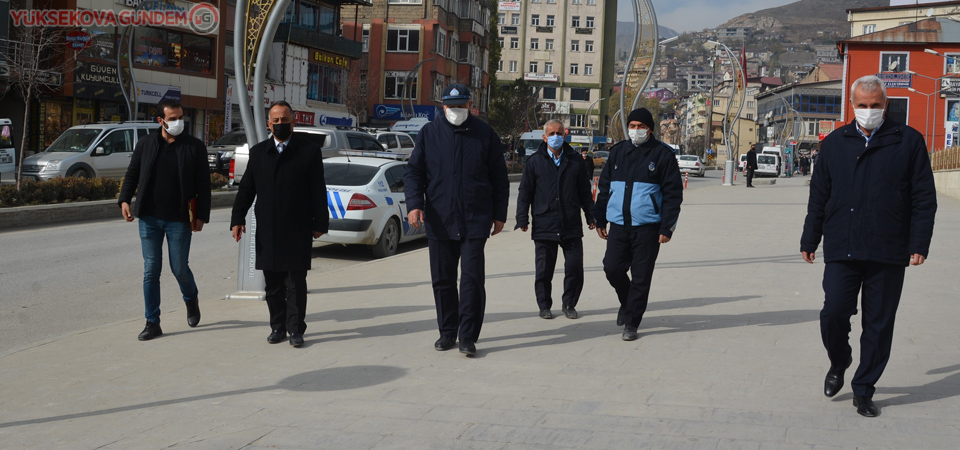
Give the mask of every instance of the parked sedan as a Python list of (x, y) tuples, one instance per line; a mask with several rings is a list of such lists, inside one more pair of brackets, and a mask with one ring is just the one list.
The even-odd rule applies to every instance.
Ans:
[(329, 232), (320, 238), (320, 242), (368, 245), (377, 259), (396, 254), (398, 244), (426, 236), (422, 228), (417, 229), (408, 224), (404, 192), (404, 175), (406, 168), (406, 162), (383, 158), (363, 157), (334, 157), (323, 160), (330, 222)]
[(593, 157), (594, 163), (596, 168), (600, 168), (604, 165), (606, 160), (609, 156), (609, 151), (605, 151), (601, 150), (602, 151), (597, 151), (593, 152)]
[(693, 174), (701, 177), (705, 177), (705, 166), (697, 155), (678, 155), (678, 163), (680, 171), (683, 173)]

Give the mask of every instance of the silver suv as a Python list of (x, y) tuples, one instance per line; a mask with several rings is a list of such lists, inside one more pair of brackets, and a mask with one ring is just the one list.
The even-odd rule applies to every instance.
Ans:
[(96, 177), (123, 178), (129, 164), (136, 142), (160, 126), (157, 122), (137, 121), (83, 125), (71, 127), (62, 134), (44, 151), (24, 159), (22, 175), (37, 180), (47, 180), (59, 177)]

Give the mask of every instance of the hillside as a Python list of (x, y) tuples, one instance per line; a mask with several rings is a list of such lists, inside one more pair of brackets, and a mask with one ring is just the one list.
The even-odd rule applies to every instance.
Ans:
[(782, 34), (786, 41), (799, 42), (812, 38), (812, 33), (821, 31), (825, 34), (841, 38), (849, 36), (849, 26), (846, 13), (847, 9), (888, 6), (890, 0), (801, 0), (793, 3), (773, 8), (766, 9), (738, 16), (718, 26), (717, 28), (732, 27), (748, 27), (762, 30), (767, 34)]

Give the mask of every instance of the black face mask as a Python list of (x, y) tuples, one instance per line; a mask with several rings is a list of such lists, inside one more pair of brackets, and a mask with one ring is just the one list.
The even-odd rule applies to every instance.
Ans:
[(285, 141), (291, 137), (292, 133), (292, 123), (273, 123), (272, 126), (274, 136), (277, 140), (281, 141)]

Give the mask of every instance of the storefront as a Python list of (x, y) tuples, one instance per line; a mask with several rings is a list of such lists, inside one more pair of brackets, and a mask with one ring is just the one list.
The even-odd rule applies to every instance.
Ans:
[(77, 125), (109, 121), (118, 121), (127, 119), (128, 113), (123, 93), (120, 87), (116, 64), (77, 60), (74, 71), (74, 94), (73, 123)]

